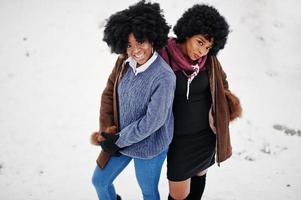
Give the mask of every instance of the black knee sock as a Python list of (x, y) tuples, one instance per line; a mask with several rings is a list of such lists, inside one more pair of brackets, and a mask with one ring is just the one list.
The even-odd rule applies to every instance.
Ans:
[[(173, 197), (172, 198), (170, 194), (169, 193), (168, 200), (175, 200)], [(188, 200), (188, 197), (184, 198), (186, 199), (182, 199), (184, 200)]]
[(168, 200), (174, 200), (169, 193)]
[(187, 200), (200, 200), (203, 194), (205, 186), (206, 180), (206, 174), (202, 176), (195, 176), (191, 178), (190, 193), (187, 198)]

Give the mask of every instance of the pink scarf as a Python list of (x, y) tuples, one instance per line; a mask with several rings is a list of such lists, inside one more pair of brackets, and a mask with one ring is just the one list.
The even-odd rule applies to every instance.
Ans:
[[(205, 70), (205, 64), (207, 57), (208, 56), (201, 57), (197, 62), (197, 64), (193, 65), (186, 59), (181, 51), (177, 45), (176, 40), (175, 38), (169, 38), (167, 44), (163, 49), (159, 50), (159, 53), (164, 60), (170, 65), (173, 70), (173, 71), (177, 71), (181, 70), (187, 77), (188, 78), (187, 83), (187, 91), (186, 95), (188, 101), (189, 95), (190, 85), (195, 76), (201, 71)], [(187, 72), (191, 72), (191, 74), (189, 75), (185, 73)]]

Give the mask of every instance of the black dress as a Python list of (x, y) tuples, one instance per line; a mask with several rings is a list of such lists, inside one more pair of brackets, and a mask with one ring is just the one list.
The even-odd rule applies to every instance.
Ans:
[(169, 148), (167, 160), (167, 176), (170, 181), (182, 181), (198, 174), (199, 172), (204, 170), (214, 164), (216, 137), (209, 125), (209, 111), (211, 104), (211, 98), (210, 89), (207, 70), (200, 72), (193, 80), (190, 85), (189, 97), (188, 101), (186, 96), (187, 88), (187, 78), (182, 71), (176, 71), (175, 73), (177, 78), (175, 96), (173, 105), (173, 109), (175, 122), (174, 136)]

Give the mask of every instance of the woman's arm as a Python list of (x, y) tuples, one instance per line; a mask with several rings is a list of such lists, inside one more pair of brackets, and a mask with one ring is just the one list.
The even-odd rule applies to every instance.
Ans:
[(101, 96), (100, 108), (99, 125), (99, 132), (104, 131), (109, 127), (113, 126), (113, 125), (117, 126), (114, 123), (114, 112), (113, 105), (114, 107), (113, 97), (114, 87), (118, 70), (121, 66), (125, 57), (121, 56), (123, 55), (119, 56), (111, 73), (107, 81), (107, 83), (105, 88)]
[(218, 60), (216, 59), (218, 63), (219, 73), (220, 71), (221, 75), (224, 91), (228, 105), (229, 109), (230, 117), (230, 121), (232, 121), (237, 118), (240, 117), (241, 117), (242, 111), (242, 109), (239, 98), (230, 91), (229, 86), (227, 79), (227, 75), (226, 74), (222, 68)]

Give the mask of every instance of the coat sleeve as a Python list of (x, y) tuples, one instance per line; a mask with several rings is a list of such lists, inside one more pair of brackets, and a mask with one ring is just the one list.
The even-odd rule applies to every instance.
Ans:
[(230, 116), (230, 121), (232, 121), (237, 118), (242, 116), (242, 109), (239, 98), (230, 91), (226, 73), (225, 73), (220, 64), (219, 62), (218, 64), (219, 71), (221, 74), (222, 80), (225, 96), (228, 104)]
[(218, 69), (220, 70), (218, 70), (221, 74), (222, 81), (224, 90), (226, 91), (227, 89), (229, 92), (229, 85), (227, 80), (227, 76), (218, 60), (216, 58), (216, 60), (218, 64)]
[(118, 69), (119, 68), (122, 61), (122, 56), (119, 56), (111, 73), (107, 81), (106, 86), (101, 96), (100, 108), (99, 123), (99, 132), (104, 131), (109, 127), (115, 125), (114, 122), (113, 96), (114, 88), (115, 83)]
[(130, 124), (124, 128), (119, 132), (119, 139), (115, 142), (120, 148), (132, 145), (132, 144), (137, 143), (141, 141), (156, 131), (164, 125), (168, 116), (172, 109), (172, 105), (174, 96), (175, 85), (176, 83), (174, 74), (169, 74), (162, 77), (158, 81), (154, 81), (154, 84), (152, 89), (152, 93), (147, 109), (146, 114), (139, 119)]

